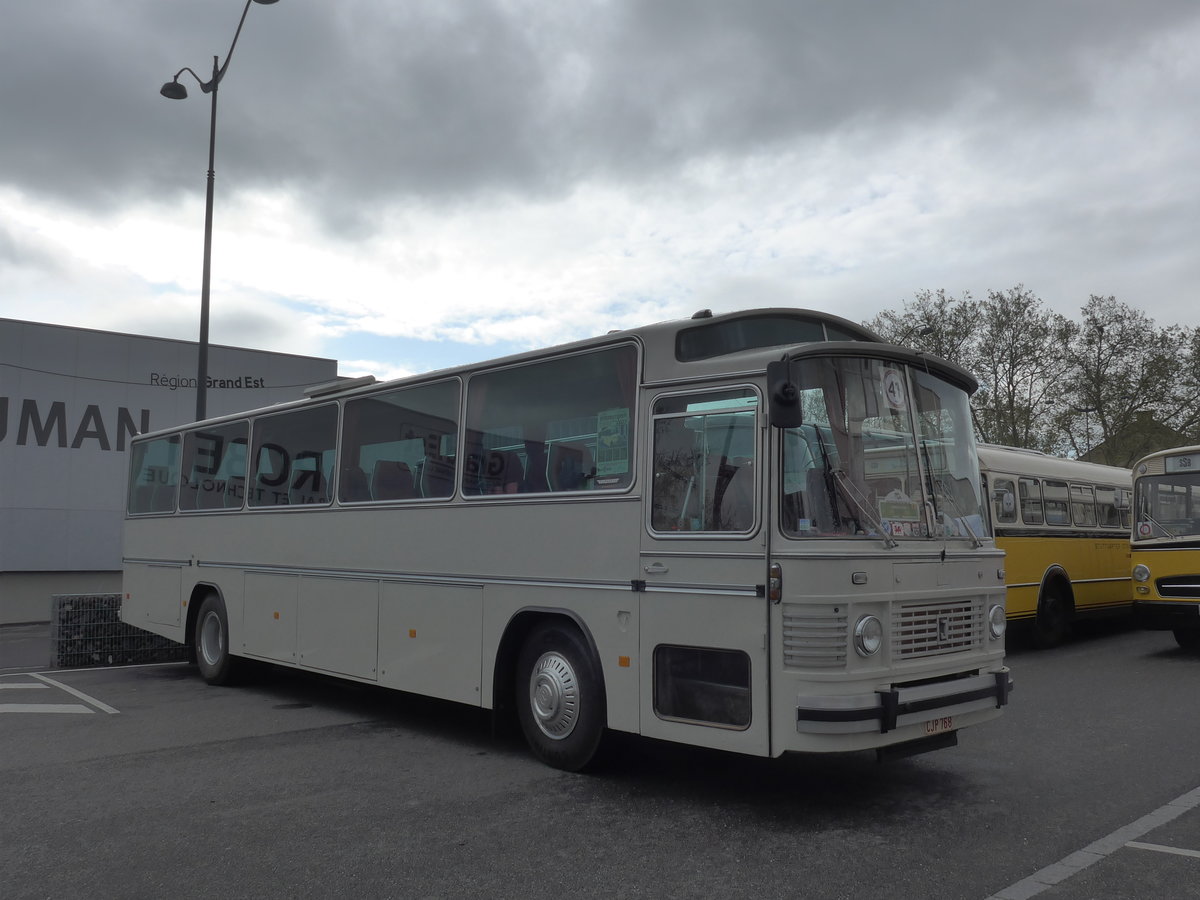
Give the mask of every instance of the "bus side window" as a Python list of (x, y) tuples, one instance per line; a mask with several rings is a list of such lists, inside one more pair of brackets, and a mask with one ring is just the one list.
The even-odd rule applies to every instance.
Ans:
[(547, 480), (550, 490), (557, 492), (583, 490), (590, 488), (595, 477), (596, 470), (591, 453), (586, 445), (561, 442), (552, 444), (548, 453)]
[(622, 345), (589, 352), (563, 355), (522, 365), (481, 372), (472, 377), (467, 385), (466, 449), (462, 490), (465, 495), (509, 496), (532, 493), (567, 493), (627, 488), (632, 482), (631, 429), (635, 397), (637, 350), (631, 345)]
[(1044, 501), (1046, 524), (1059, 525), (1071, 525), (1071, 513), (1069, 501), (1068, 483), (1048, 480), (1044, 482)]
[(272, 415), (262, 416), (254, 422), (252, 458), (255, 464), (250, 483), (254, 485), (248, 502), (251, 507), (285, 506), (294, 504), (307, 505), (322, 505), (329, 502), (328, 481), (334, 465), (338, 411), (334, 403)]
[(138, 442), (133, 445), (128, 485), (127, 510), (129, 514), (159, 513), (174, 512), (176, 503), (176, 492), (180, 478), (180, 439), (177, 434), (168, 437)]
[(1099, 525), (1106, 527), (1121, 527), (1121, 520), (1120, 510), (1118, 506), (1118, 492), (1116, 488), (1103, 486), (1096, 486), (1096, 503)]
[(1075, 525), (1086, 526), (1094, 526), (1098, 522), (1093, 489), (1090, 485), (1071, 484), (1070, 488), (1072, 519)]
[(458, 380), (449, 380), (376, 393), (348, 400), (344, 407), (341, 443), (341, 467), (337, 499), (342, 503), (379, 502), (446, 498), (452, 495), (455, 471), (454, 448), (456, 442), (460, 387)]
[(1001, 523), (1015, 523), (1017, 518), (1014, 482), (1010, 479), (1002, 479), (998, 478), (994, 480), (993, 495), (993, 506), (996, 522)]
[(1035, 478), (1019, 478), (1020, 509), (1022, 521), (1026, 524), (1043, 524), (1043, 508), (1041, 488), (1039, 480)]

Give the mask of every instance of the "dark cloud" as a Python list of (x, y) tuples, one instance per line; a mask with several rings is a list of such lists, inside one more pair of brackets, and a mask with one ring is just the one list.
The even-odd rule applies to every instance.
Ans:
[[(649, 183), (696, 160), (753, 155), (857, 133), (862, 140), (887, 142), (894, 133), (962, 120), (968, 130), (1024, 127), (1089, 106), (1097, 76), (1200, 14), (1193, 2), (932, 2), (656, 0), (556, 4), (357, 0), (285, 0), (272, 6), (252, 6), (219, 98), (217, 177), (222, 190), (289, 187), (338, 233), (371, 232), (380, 206), (395, 201), (465, 203), (482, 193), (555, 194), (590, 180)], [(10, 5), (0, 39), (6, 77), (0, 80), (0, 180), (24, 191), (87, 206), (114, 208), (131, 198), (153, 199), (203, 191), (210, 101), (184, 76), (192, 97), (179, 103), (159, 98), (158, 87), (185, 64), (208, 78), (214, 53), (224, 58), (243, 5), (238, 0), (182, 2), (59, 0)]]

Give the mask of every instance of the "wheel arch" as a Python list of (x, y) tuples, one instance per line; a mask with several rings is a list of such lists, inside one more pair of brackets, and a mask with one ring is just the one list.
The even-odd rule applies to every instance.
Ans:
[(516, 704), (514, 677), (521, 648), (533, 630), (544, 623), (556, 621), (573, 626), (580, 634), (596, 663), (601, 682), (600, 687), (604, 694), (607, 706), (607, 691), (604, 686), (602, 661), (592, 632), (577, 613), (563, 608), (531, 606), (516, 611), (506, 625), (498, 645), (493, 667), (492, 699), (493, 715), (507, 718), (515, 716)]
[(1042, 578), (1038, 596), (1038, 610), (1041, 610), (1046, 597), (1053, 591), (1061, 589), (1061, 595), (1068, 604), (1070, 614), (1073, 615), (1075, 610), (1075, 599), (1073, 585), (1067, 571), (1060, 564), (1054, 564), (1047, 569)]
[(188, 598), (187, 607), (187, 614), (184, 634), (186, 643), (189, 648), (189, 653), (194, 659), (196, 643), (195, 638), (195, 632), (200, 608), (205, 597), (213, 593), (225, 602), (224, 596), (217, 585), (209, 582), (199, 582), (194, 585)]

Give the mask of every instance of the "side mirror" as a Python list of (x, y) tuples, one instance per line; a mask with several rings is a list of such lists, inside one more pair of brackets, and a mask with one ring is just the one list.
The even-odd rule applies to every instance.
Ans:
[(767, 384), (769, 419), (771, 426), (779, 428), (794, 428), (803, 424), (799, 390), (792, 378), (790, 361), (782, 360), (767, 364)]

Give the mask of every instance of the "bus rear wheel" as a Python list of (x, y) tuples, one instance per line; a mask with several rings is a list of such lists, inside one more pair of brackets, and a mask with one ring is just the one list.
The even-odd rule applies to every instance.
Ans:
[(227, 685), (235, 682), (237, 671), (237, 660), (229, 653), (229, 639), (228, 618), (223, 600), (215, 593), (210, 593), (202, 601), (197, 618), (194, 636), (196, 662), (201, 675), (209, 685)]
[(518, 716), (523, 734), (535, 756), (550, 766), (569, 771), (580, 771), (593, 762), (606, 726), (606, 702), (600, 666), (578, 630), (571, 626), (550, 622), (537, 626), (526, 640), (519, 655), (515, 683)]
[(1070, 602), (1059, 588), (1049, 588), (1042, 598), (1036, 615), (1033, 638), (1036, 647), (1046, 649), (1059, 645), (1066, 638), (1069, 631), (1072, 611)]
[(1200, 652), (1200, 628), (1178, 628), (1173, 630), (1174, 637), (1179, 647), (1186, 651), (1193, 653)]

